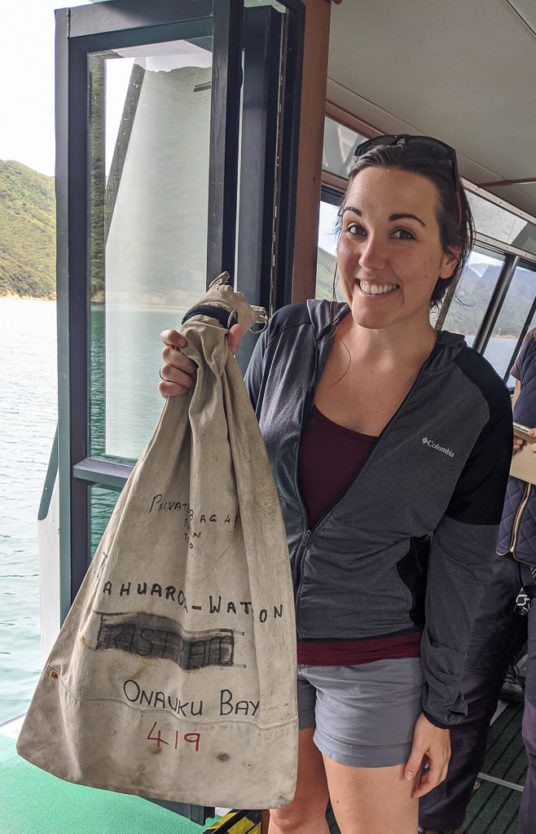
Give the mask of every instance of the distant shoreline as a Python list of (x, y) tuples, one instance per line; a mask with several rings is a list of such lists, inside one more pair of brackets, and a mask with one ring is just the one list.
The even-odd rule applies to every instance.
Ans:
[[(52, 303), (56, 304), (58, 299), (52, 298), (25, 296), (20, 296), (11, 294), (0, 295), (0, 301), (35, 301)], [(180, 310), (185, 309), (172, 304), (172, 305), (147, 305), (142, 308), (148, 311), (168, 310), (171, 313), (176, 309)], [(519, 337), (512, 334), (494, 334), (492, 338), (498, 340), (513, 340)], [(96, 298), (91, 301), (92, 305), (104, 306), (105, 303), (104, 298)], [(464, 337), (469, 338), (474, 337), (474, 334), (464, 334)]]
[(51, 302), (56, 303), (57, 299), (53, 298), (42, 297), (24, 296), (20, 296), (13, 294), (7, 294), (3, 295), (0, 295), (0, 301), (36, 301)]

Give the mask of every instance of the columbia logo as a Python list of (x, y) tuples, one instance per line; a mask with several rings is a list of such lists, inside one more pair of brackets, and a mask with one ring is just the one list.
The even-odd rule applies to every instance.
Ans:
[(448, 448), (441, 446), (434, 441), (426, 437), (422, 437), (422, 443), (427, 446), (440, 452), (452, 458), (454, 457), (454, 452)]

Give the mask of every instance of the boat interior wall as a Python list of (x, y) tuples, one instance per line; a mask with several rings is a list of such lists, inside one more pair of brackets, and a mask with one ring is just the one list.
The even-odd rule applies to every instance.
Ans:
[(437, 136), (458, 150), (461, 175), (532, 215), (536, 216), (536, 5), (533, 0), (420, 0), (397, 2), (390, 0), (345, 0), (339, 5), (332, 5), (327, 88), (327, 100), (361, 118), (383, 133), (420, 133)]

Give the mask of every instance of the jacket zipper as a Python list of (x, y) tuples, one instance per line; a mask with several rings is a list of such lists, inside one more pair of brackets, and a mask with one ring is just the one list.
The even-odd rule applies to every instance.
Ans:
[[(345, 493), (331, 506), (313, 528), (309, 528), (306, 510), (302, 497), (298, 489), (298, 494), (301, 505), (304, 522), (304, 530), (298, 553), (295, 560), (296, 566), (295, 605), (296, 627), (299, 640), (299, 599), (302, 582), (302, 569), (305, 552), (313, 533), (329, 516), (352, 488), (364, 469), (369, 465), (370, 460), (375, 454), (378, 442), (400, 412), (417, 385), (429, 362), (429, 356), (419, 371), (419, 372), (405, 398), (379, 435), (372, 451), (357, 475), (349, 486)], [(305, 412), (310, 412), (314, 399), (317, 377), (319, 358), (317, 349), (315, 360), (314, 384), (310, 388), (302, 410), (302, 418), (301, 423), (303, 431)], [(294, 476), (296, 485), (298, 482), (298, 459), (297, 457)]]

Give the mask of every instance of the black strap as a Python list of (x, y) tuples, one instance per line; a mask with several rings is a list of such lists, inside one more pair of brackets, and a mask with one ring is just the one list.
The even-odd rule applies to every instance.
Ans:
[(182, 320), (182, 325), (194, 316), (199, 315), (205, 315), (209, 317), (214, 318), (226, 329), (236, 320), (236, 314), (222, 307), (211, 305), (198, 305), (190, 309), (184, 316)]

